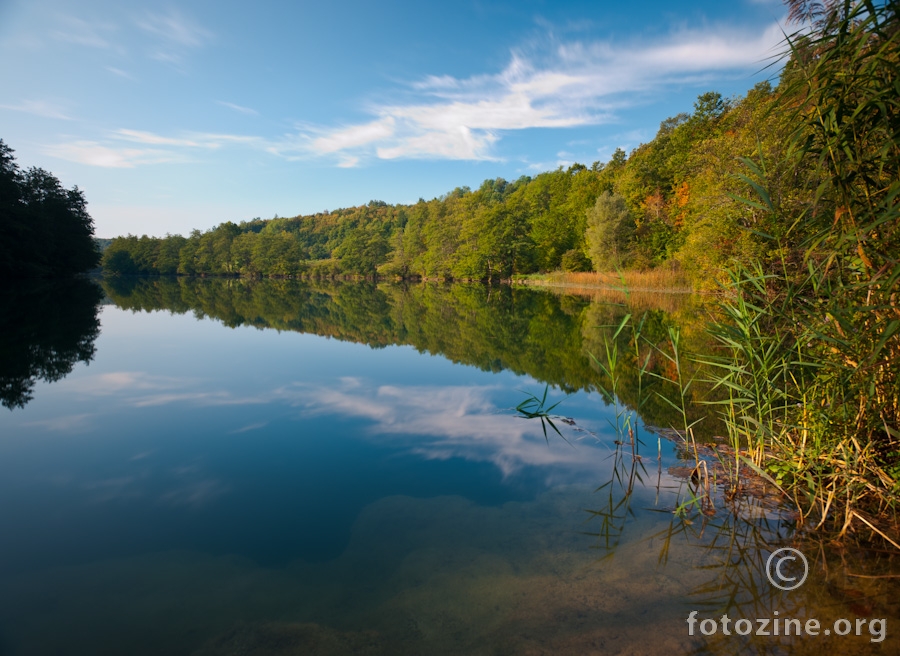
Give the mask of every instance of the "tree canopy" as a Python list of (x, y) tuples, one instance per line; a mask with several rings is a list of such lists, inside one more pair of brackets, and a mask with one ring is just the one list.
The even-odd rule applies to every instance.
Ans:
[(15, 161), (12, 149), (0, 139), (0, 275), (8, 277), (45, 277), (71, 275), (89, 270), (99, 264), (99, 253), (93, 239), (93, 221), (87, 211), (87, 204), (83, 192), (76, 187), (68, 190), (48, 171), (34, 167), (22, 172)]

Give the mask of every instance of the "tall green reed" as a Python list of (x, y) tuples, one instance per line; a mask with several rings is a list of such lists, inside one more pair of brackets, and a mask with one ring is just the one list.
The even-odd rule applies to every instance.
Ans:
[[(743, 177), (755, 199), (737, 199), (769, 213), (772, 224), (784, 226), (780, 241), (771, 237), (771, 250), (780, 255), (760, 264), (732, 267), (724, 305), (726, 319), (713, 327), (724, 356), (710, 361), (717, 367), (717, 383), (729, 393), (723, 410), (732, 439), (750, 448), (749, 463), (770, 477), (792, 499), (810, 526), (827, 527), (844, 536), (852, 529), (879, 536), (899, 549), (900, 467), (900, 201), (900, 2), (828, 2), (812, 30), (788, 37), (790, 61), (785, 71), (778, 111), (792, 111), (798, 127), (790, 149), (795, 184), (812, 190), (812, 202), (799, 214), (788, 216), (782, 211), (764, 162), (746, 160), (748, 174)], [(801, 0), (789, 0), (793, 10), (811, 3)]]

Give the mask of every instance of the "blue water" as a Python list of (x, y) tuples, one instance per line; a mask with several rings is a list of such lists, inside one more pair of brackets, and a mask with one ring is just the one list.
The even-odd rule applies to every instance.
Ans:
[[(213, 319), (166, 312), (134, 312), (102, 305), (95, 357), (56, 382), (37, 382), (30, 403), (0, 415), (0, 654), (423, 653), (702, 653), (724, 649), (686, 634), (683, 621), (720, 556), (707, 549), (717, 530), (679, 524), (671, 512), (687, 495), (687, 483), (666, 471), (678, 463), (673, 446), (642, 431), (644, 462), (616, 456), (613, 409), (595, 392), (547, 392), (561, 414), (575, 417), (580, 431), (564, 426), (567, 442), (513, 410), (530, 393), (543, 394), (544, 383), (506, 371), (491, 373), (402, 345), (379, 348), (310, 334), (225, 326)], [(604, 527), (602, 511), (613, 495), (615, 528)], [(613, 476), (613, 467), (638, 478), (631, 488)], [(759, 594), (740, 588), (738, 596), (761, 604)], [(810, 597), (794, 598), (795, 606), (809, 607)]]

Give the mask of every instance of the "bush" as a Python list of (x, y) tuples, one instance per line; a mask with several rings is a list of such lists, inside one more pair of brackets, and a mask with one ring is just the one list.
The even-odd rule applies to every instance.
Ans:
[(570, 272), (583, 272), (591, 270), (591, 262), (580, 249), (570, 249), (563, 254), (561, 260), (561, 267), (563, 271)]

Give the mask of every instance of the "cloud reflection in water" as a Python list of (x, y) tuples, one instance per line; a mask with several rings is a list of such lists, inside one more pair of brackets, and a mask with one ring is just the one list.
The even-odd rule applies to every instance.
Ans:
[(368, 434), (386, 438), (426, 459), (463, 458), (467, 460), (492, 462), (506, 477), (528, 467), (548, 468), (548, 477), (552, 470), (565, 469), (568, 481), (574, 469), (596, 476), (598, 464), (607, 458), (607, 451), (591, 442), (577, 442), (572, 446), (555, 436), (547, 443), (539, 424), (515, 416), (513, 409), (500, 407), (491, 399), (504, 389), (500, 386), (410, 386), (378, 385), (356, 378), (344, 378), (338, 385), (331, 387), (298, 383), (279, 392), (294, 404), (303, 407), (305, 416), (329, 414), (366, 419), (371, 422), (367, 429)]
[[(575, 471), (595, 478), (609, 454), (609, 450), (589, 439), (577, 442), (578, 435), (567, 435), (573, 445), (567, 444), (551, 432), (548, 445), (539, 423), (517, 417), (511, 405), (498, 404), (496, 399), (508, 391), (504, 385), (381, 385), (361, 377), (343, 376), (329, 384), (322, 382), (299, 382), (249, 394), (240, 390), (216, 389), (205, 379), (157, 376), (142, 372), (114, 372), (80, 378), (75, 393), (88, 396), (117, 397), (121, 404), (139, 409), (180, 403), (196, 407), (285, 404), (303, 408), (303, 417), (333, 416), (367, 421), (363, 434), (406, 452), (428, 459), (462, 458), (471, 461), (492, 463), (507, 477), (529, 467), (541, 467), (549, 481), (573, 481)], [(228, 432), (236, 434), (265, 429), (271, 419), (270, 412), (262, 409)]]

